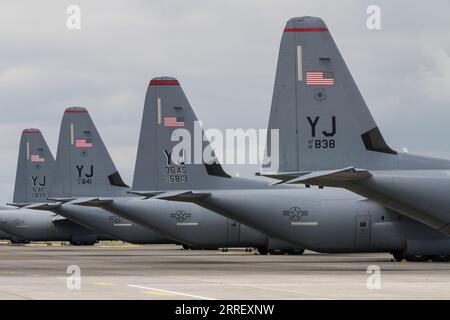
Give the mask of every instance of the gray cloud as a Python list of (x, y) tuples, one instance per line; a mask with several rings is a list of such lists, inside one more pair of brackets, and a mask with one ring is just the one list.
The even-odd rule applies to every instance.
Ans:
[[(55, 153), (61, 117), (64, 109), (70, 106), (82, 106), (88, 108), (114, 159), (127, 182), (131, 182), (144, 97), (148, 81), (155, 76), (170, 75), (178, 78), (205, 128), (263, 128), (267, 126), (279, 41), (284, 23), (292, 16), (310, 15), (321, 16), (327, 23), (376, 120), (390, 144), (395, 148), (408, 147), (410, 152), (450, 157), (450, 150), (447, 146), (450, 90), (450, 24), (448, 20), (450, 5), (447, 1), (434, 1), (433, 5), (403, 1), (240, 1), (179, 1), (172, 0), (150, 1), (82, 1), (1, 2), (0, 9), (2, 49), (0, 53), (0, 107), (3, 112), (0, 121), (0, 164), (0, 200), (10, 201), (12, 193), (20, 131), (26, 127), (36, 127), (42, 130)], [(82, 11), (82, 31), (69, 31), (66, 27), (66, 9), (69, 4), (78, 4)], [(369, 4), (380, 5), (382, 13), (382, 31), (369, 31), (366, 27), (366, 9)], [(247, 176), (258, 168), (252, 167), (231, 167), (231, 171)]]

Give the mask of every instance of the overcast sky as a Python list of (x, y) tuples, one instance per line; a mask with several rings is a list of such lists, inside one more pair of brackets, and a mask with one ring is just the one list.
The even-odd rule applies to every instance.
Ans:
[[(2, 111), (0, 119), (0, 202), (11, 201), (21, 129), (32, 127), (41, 129), (51, 149), (55, 155), (60, 123), (64, 109), (71, 106), (80, 106), (88, 108), (125, 181), (131, 183), (144, 98), (149, 79), (167, 74), (179, 79), (194, 109), (205, 128), (266, 128), (268, 120), (280, 37), (285, 23), (290, 17), (308, 15), (322, 17), (328, 26), (373, 115), (390, 146), (396, 149), (407, 147), (409, 152), (450, 158), (448, 138), (450, 134), (450, 36), (450, 1), (417, 2), (405, 1), (273, 1), (251, 0), (193, 1), (189, 0), (135, 1), (2, 1), (0, 5), (0, 107)], [(68, 30), (66, 9), (71, 3), (81, 7), (81, 30)], [(381, 8), (381, 30), (368, 30), (366, 9), (373, 3)], [(247, 176), (254, 168), (233, 168), (232, 172)]]

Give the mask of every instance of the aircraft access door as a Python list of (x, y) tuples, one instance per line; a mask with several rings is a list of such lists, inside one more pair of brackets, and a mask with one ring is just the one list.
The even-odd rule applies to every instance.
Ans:
[(371, 243), (371, 217), (368, 215), (360, 215), (355, 217), (355, 243), (357, 247), (362, 247), (369, 246)]
[(228, 219), (228, 241), (231, 242), (239, 242), (240, 240), (240, 224), (234, 220)]

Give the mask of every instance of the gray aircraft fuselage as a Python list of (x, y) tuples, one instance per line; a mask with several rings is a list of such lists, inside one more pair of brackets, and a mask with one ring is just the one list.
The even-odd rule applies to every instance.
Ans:
[(0, 230), (0, 240), (11, 240), (12, 238), (13, 237), (9, 234)]
[(212, 190), (205, 190), (210, 196), (193, 198), (197, 204), (245, 224), (267, 234), (296, 244), (301, 247), (319, 252), (335, 253), (354, 252), (405, 252), (412, 254), (446, 255), (450, 253), (450, 239), (439, 232), (429, 227), (394, 212), (372, 201), (367, 200), (346, 190), (331, 188), (320, 189), (304, 188), (296, 190)]
[(107, 235), (114, 239), (136, 244), (151, 244), (172, 243), (172, 242), (153, 231), (140, 225), (112, 214), (107, 211), (100, 208), (90, 207), (82, 207), (68, 203), (60, 206), (52, 210), (62, 216), (99, 233)]
[(269, 248), (270, 249), (295, 249), (299, 247), (277, 239), (273, 239), (264, 234), (245, 225), (224, 217), (194, 204), (186, 203), (171, 202), (155, 199), (148, 199), (119, 197), (114, 199), (110, 203), (103, 205), (103, 208), (123, 217), (130, 220), (157, 231), (163, 235), (194, 248), (203, 248), (207, 249), (241, 247)]
[(173, 243), (148, 229), (125, 220), (99, 208), (82, 207), (71, 205), (70, 200), (81, 197), (104, 195), (127, 195), (128, 187), (122, 180), (87, 110), (80, 107), (72, 107), (66, 109), (62, 118), (53, 179), (47, 197), (57, 203), (39, 204), (29, 207), (38, 210), (49, 210), (83, 226), (113, 239), (138, 244)]
[(20, 239), (25, 239), (31, 241), (68, 241), (75, 244), (92, 244), (100, 240), (110, 240), (110, 238), (96, 233), (67, 219), (58, 216), (52, 212), (42, 211), (37, 211), (26, 209), (14, 209), (10, 210), (2, 210), (0, 214), (0, 229)]
[[(441, 232), (446, 236), (450, 236), (450, 203), (449, 199), (450, 185), (450, 160), (399, 152), (391, 148), (384, 138), (344, 60), (325, 22), (318, 17), (292, 17), (285, 25), (280, 44), (268, 128), (279, 130), (279, 139), (273, 150), (280, 156), (275, 167), (271, 169), (263, 167), (262, 174), (292, 183), (345, 188), (409, 218), (416, 220)], [(266, 154), (272, 154), (270, 139), (266, 141)]]
[(347, 189), (378, 202), (411, 218), (424, 223), (443, 233), (448, 237), (450, 234), (450, 203), (449, 199), (450, 189), (450, 170), (391, 170), (381, 171), (371, 170), (368, 178), (358, 182), (344, 185)]

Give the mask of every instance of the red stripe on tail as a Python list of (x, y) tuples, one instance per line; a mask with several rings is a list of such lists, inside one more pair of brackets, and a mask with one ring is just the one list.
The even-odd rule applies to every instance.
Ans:
[(151, 80), (150, 83), (150, 85), (179, 85), (179, 84), (178, 80)]
[(286, 28), (285, 27), (284, 32), (328, 32), (328, 29), (326, 28)]

